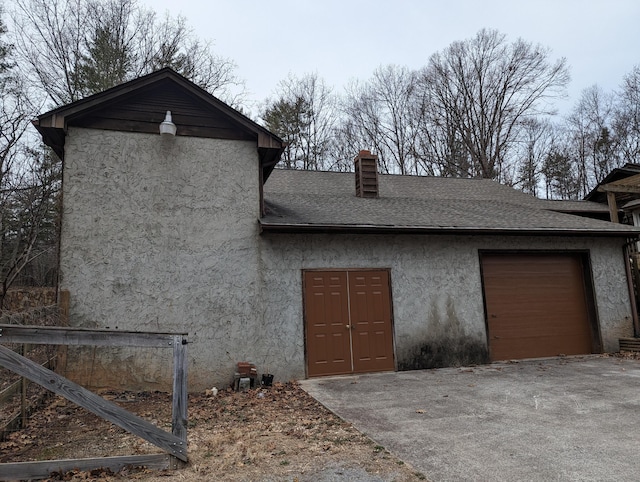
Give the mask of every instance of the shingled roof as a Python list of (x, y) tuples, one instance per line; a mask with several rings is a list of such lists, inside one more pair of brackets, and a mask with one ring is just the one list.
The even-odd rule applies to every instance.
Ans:
[(640, 234), (639, 228), (558, 212), (551, 209), (552, 204), (491, 180), (389, 175), (379, 175), (379, 198), (368, 199), (355, 197), (354, 173), (283, 170), (275, 169), (264, 187), (265, 214), (260, 220), (261, 229), (265, 232), (320, 232), (486, 234), (618, 236), (634, 237)]

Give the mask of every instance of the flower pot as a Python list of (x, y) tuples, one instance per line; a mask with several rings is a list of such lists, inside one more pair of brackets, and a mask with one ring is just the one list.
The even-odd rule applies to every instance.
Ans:
[(272, 386), (274, 375), (272, 374), (263, 374), (262, 377), (262, 385), (265, 386), (269, 387)]

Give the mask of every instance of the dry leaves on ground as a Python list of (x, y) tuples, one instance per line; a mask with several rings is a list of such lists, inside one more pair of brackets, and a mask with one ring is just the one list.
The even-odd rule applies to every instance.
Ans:
[[(181, 470), (164, 472), (130, 467), (123, 473), (113, 475), (105, 471), (91, 474), (82, 472), (58, 474), (55, 480), (128, 480), (163, 481), (174, 478), (178, 480), (262, 481), (285, 480), (295, 481), (320, 480), (328, 473), (333, 477), (341, 471), (359, 476), (360, 480), (399, 481), (425, 480), (423, 476), (324, 408), (295, 383), (277, 384), (272, 387), (238, 393), (230, 390), (222, 390), (215, 396), (191, 395), (189, 399), (189, 464)], [(158, 452), (154, 447), (60, 398), (54, 397), (49, 405), (33, 416), (27, 430), (16, 432), (0, 445), (1, 461), (31, 460), (126, 455)], [(162, 393), (128, 393), (107, 392), (102, 395), (167, 430), (170, 430), (171, 397)]]

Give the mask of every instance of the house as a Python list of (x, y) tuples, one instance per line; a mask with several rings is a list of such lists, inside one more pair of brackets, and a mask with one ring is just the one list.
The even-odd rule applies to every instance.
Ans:
[[(355, 173), (287, 171), (275, 169), (284, 144), (279, 138), (167, 68), (39, 116), (34, 125), (64, 162), (60, 271), (60, 288), (71, 292), (70, 321), (74, 326), (189, 332), (190, 390), (230, 385), (237, 361), (248, 361), (281, 380), (327, 375), (485, 363), (494, 360), (617, 351), (619, 337), (632, 335), (631, 309), (622, 246), (640, 233), (637, 228), (555, 211), (549, 204), (490, 180), (378, 175), (375, 154), (354, 149)], [(161, 389), (169, 378), (171, 360), (158, 360), (155, 353), (119, 351), (74, 351), (66, 375), (90, 385)], [(170, 110), (177, 135), (160, 136), (158, 128)]]

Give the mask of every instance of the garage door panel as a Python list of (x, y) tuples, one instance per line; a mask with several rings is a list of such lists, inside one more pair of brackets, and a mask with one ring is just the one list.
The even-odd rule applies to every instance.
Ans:
[[(492, 340), (491, 354), (492, 360), (500, 360), (551, 357), (562, 355), (576, 355), (585, 354), (584, 347), (579, 344), (574, 344), (575, 336), (569, 336), (561, 337), (555, 336), (553, 337), (524, 337), (496, 340)], [(535, 352), (532, 353), (532, 347), (535, 347)]]
[(484, 254), (482, 258), (483, 279), (489, 347), (492, 360), (544, 357), (548, 356), (591, 353), (592, 345), (588, 304), (583, 275), (582, 258), (579, 254), (565, 253), (545, 254)]
[[(491, 335), (492, 339), (510, 339), (525, 338), (548, 337), (569, 337), (582, 336), (584, 330), (578, 329), (571, 324), (559, 323), (552, 325), (548, 324), (540, 325), (534, 325), (533, 322), (527, 324), (521, 323), (514, 323), (509, 326), (501, 326), (494, 323), (492, 326)], [(576, 320), (575, 325), (581, 320)]]

